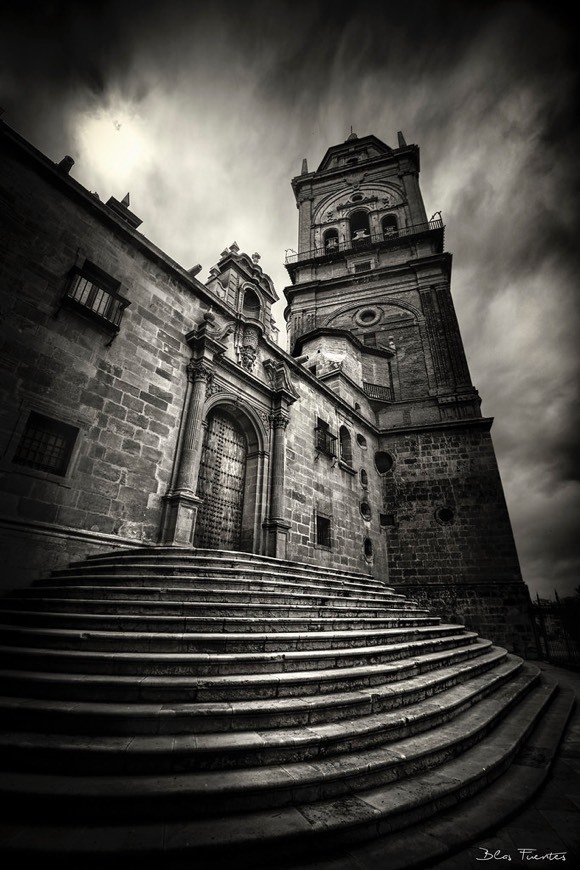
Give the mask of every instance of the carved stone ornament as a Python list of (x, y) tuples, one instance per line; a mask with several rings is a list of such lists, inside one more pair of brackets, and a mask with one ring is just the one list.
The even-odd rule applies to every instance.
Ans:
[(289, 420), (288, 414), (282, 411), (278, 410), (271, 413), (269, 418), (271, 426), (275, 429), (284, 429), (288, 426)]
[(213, 370), (203, 361), (198, 361), (191, 359), (187, 366), (187, 375), (190, 382), (193, 383), (196, 381), (205, 381), (208, 385), (212, 382), (213, 376)]
[(253, 347), (247, 346), (243, 346), (240, 350), (240, 358), (242, 366), (249, 371), (252, 371), (255, 361), (257, 356), (256, 351)]

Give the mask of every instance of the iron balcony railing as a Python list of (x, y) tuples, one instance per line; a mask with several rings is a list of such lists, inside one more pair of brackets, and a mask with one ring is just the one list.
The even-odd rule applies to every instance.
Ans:
[(322, 453), (332, 456), (336, 456), (336, 444), (337, 438), (333, 435), (325, 428), (320, 426), (315, 428), (315, 440), (316, 450)]
[(415, 235), (433, 230), (444, 229), (443, 219), (435, 218), (426, 222), (396, 229), (392, 228), (375, 235), (369, 235), (362, 238), (344, 241), (339, 241), (335, 239), (330, 240), (324, 245), (308, 250), (297, 253), (287, 253), (285, 259), (286, 265), (308, 260), (333, 256), (337, 254), (368, 249), (377, 244)]
[(390, 386), (379, 385), (367, 382), (363, 382), (363, 388), (366, 395), (371, 399), (389, 402), (392, 402), (394, 399), (392, 390)]
[(65, 300), (83, 312), (104, 323), (114, 330), (118, 331), (124, 310), (131, 302), (111, 289), (107, 289), (94, 283), (80, 273), (75, 273), (66, 291)]

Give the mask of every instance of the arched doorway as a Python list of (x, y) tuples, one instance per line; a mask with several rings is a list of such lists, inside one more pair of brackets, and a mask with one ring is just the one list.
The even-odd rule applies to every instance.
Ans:
[(219, 407), (211, 411), (207, 419), (198, 480), (197, 495), (204, 501), (197, 518), (194, 540), (194, 546), (202, 548), (234, 550), (241, 550), (244, 507), (244, 499), (248, 445), (242, 426), (228, 413)]

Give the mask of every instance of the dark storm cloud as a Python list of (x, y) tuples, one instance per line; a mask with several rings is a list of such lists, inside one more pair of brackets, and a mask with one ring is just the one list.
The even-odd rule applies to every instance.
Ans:
[(395, 146), (397, 129), (421, 146), (422, 188), (428, 213), (443, 209), (447, 245), (454, 256), (453, 292), (473, 379), (483, 397), (483, 413), (495, 417), (493, 433), (524, 572), (532, 590), (549, 595), (557, 578), (561, 592), (578, 586), (579, 453), (577, 449), (579, 328), (577, 216), (578, 192), (577, 68), (575, 34), (563, 5), (531, 2), (414, 2), (379, 4), (335, 2), (197, 2), (174, 0), (159, 4), (127, 1), (106, 3), (22, 2), (0, 27), (0, 102), (6, 110), (5, 120), (54, 160), (72, 153), (76, 176), (85, 186), (122, 197), (128, 189), (150, 239), (187, 267), (201, 261), (209, 269), (226, 243), (258, 247), (280, 293), (288, 278), (279, 261), (296, 236), (296, 213), (288, 182), (305, 156), (314, 170), (328, 147), (345, 139), (352, 125), (359, 135), (371, 133)]

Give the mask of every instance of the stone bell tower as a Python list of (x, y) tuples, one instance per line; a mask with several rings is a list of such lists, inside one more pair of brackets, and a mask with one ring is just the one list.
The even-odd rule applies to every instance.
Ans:
[(387, 542), (389, 583), (415, 586), (413, 594), (451, 618), (463, 618), (479, 630), (496, 629), (498, 611), (512, 611), (514, 636), (503, 640), (516, 647), (515, 634), (527, 634), (527, 591), (522, 578), (490, 434), (492, 420), (481, 415), (479, 396), (471, 381), (450, 289), (452, 257), (444, 248), (444, 226), (440, 211), (428, 218), (419, 186), (420, 150), (398, 134), (398, 148), (390, 147), (372, 135), (360, 137), (353, 133), (343, 143), (329, 148), (316, 172), (309, 172), (306, 162), (292, 184), (299, 212), (298, 248), (285, 262), (292, 283), (284, 292), (291, 354), (308, 357), (305, 366), (377, 429), (373, 469), (382, 479), (381, 526)]

